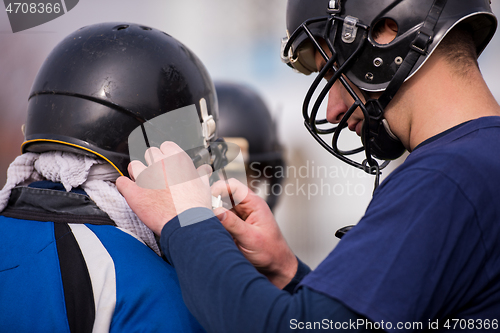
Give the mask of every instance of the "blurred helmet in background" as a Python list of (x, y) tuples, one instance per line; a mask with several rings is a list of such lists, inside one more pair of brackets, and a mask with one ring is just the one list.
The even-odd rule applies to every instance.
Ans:
[(277, 127), (265, 102), (255, 90), (241, 83), (216, 81), (215, 86), (219, 108), (218, 134), (227, 142), (238, 144), (241, 148), (246, 161), (246, 169), (249, 187), (265, 199), (272, 210), (278, 201), (278, 193), (282, 193), (275, 188), (283, 179), (283, 169), (285, 165), (283, 157), (283, 150), (278, 139)]

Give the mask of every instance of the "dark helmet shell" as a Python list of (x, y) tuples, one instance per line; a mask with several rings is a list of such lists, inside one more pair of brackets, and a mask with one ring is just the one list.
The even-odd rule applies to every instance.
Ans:
[(51, 150), (62, 150), (97, 155), (112, 164), (121, 174), (128, 175), (127, 166), (130, 161), (127, 141), (130, 133), (143, 123), (170, 111), (194, 104), (201, 119), (200, 100), (205, 99), (209, 113), (217, 120), (217, 102), (211, 78), (200, 60), (184, 45), (164, 32), (144, 26), (130, 23), (103, 23), (84, 27), (68, 36), (57, 45), (44, 62), (35, 80), (29, 97), (28, 114), (25, 130), (25, 141), (22, 146), (22, 151), (41, 152)]

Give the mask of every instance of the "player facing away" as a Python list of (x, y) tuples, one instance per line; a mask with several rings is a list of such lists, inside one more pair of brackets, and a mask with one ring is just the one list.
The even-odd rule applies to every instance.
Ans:
[(7, 184), (0, 193), (0, 325), (3, 332), (205, 332), (184, 304), (177, 276), (171, 265), (164, 260), (154, 235), (131, 210), (116, 188), (114, 180), (121, 175), (129, 175), (127, 168), (131, 158), (151, 161), (151, 156), (143, 156), (146, 148), (157, 147), (166, 139), (176, 142), (190, 152), (193, 158), (205, 154), (209, 144), (216, 142), (217, 107), (214, 88), (210, 77), (200, 60), (184, 45), (166, 33), (146, 26), (128, 23), (103, 23), (83, 27), (68, 36), (57, 45), (44, 62), (37, 76), (30, 94), (22, 153), (9, 167)]

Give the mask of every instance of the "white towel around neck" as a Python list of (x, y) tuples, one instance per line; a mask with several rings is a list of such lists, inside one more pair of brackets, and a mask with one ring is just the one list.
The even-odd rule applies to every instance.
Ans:
[(40, 153), (26, 153), (19, 156), (12, 162), (7, 171), (7, 181), (4, 187), (0, 192), (0, 213), (7, 205), (13, 187), (26, 185), (34, 181), (47, 180), (61, 183), (68, 192), (72, 189), (80, 186), (96, 204), (100, 209), (107, 213), (119, 228), (123, 229), (145, 243), (160, 256), (160, 251), (153, 232), (144, 225), (128, 205), (125, 199), (119, 192), (114, 183), (119, 174), (110, 164), (96, 158), (67, 152), (55, 151)]

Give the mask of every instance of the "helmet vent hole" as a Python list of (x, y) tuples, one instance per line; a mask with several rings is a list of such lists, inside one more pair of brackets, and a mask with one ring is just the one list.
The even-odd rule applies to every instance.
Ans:
[(141, 29), (144, 30), (152, 30), (152, 28), (144, 26), (140, 26)]
[(128, 28), (130, 26), (128, 25), (121, 25), (114, 27), (113, 30), (119, 30), (117, 31), (121, 30), (124, 30)]
[(373, 27), (371, 35), (373, 40), (377, 43), (382, 45), (391, 43), (397, 36), (398, 32), (398, 27), (397, 23), (393, 20), (388, 18), (383, 18), (376, 23)]

